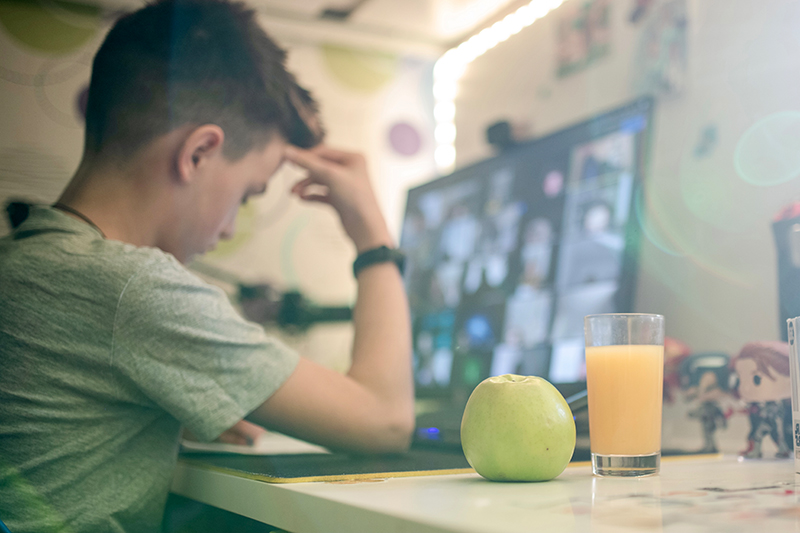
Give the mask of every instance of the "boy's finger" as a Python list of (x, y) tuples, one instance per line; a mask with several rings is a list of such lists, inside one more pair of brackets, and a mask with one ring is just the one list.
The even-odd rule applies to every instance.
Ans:
[(291, 192), (297, 194), (301, 193), (304, 189), (311, 185), (315, 183), (313, 179), (309, 177), (295, 183), (291, 188)]
[(330, 200), (328, 196), (317, 194), (300, 194), (300, 198), (305, 201), (312, 202), (321, 203), (330, 205)]
[(345, 165), (357, 160), (361, 157), (361, 154), (335, 149), (325, 145), (319, 145), (310, 150), (310, 151), (319, 156), (323, 159)]
[(231, 434), (237, 438), (243, 440), (245, 444), (253, 444), (259, 437), (267, 432), (263, 427), (252, 423), (246, 420), (241, 420), (226, 432)]
[(218, 437), (217, 442), (227, 444), (244, 445), (248, 445), (249, 443), (245, 437), (234, 433), (228, 433), (226, 432)]
[(308, 150), (300, 149), (292, 146), (288, 146), (285, 151), (285, 159), (309, 171), (315, 182), (326, 183), (333, 169), (331, 162)]

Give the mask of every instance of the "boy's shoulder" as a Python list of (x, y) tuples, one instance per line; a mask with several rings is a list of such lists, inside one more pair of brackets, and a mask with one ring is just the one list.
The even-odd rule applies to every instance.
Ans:
[(99, 289), (111, 286), (122, 286), (133, 277), (166, 277), (187, 282), (197, 281), (196, 277), (192, 274), (171, 255), (157, 248), (149, 247), (139, 247), (119, 241), (105, 239), (97, 229), (58, 210), (48, 207), (37, 206), (32, 208), (29, 217), (12, 234), (0, 239), (0, 267), (6, 274), (24, 279), (37, 278), (61, 279), (73, 283), (79, 281), (95, 285)]

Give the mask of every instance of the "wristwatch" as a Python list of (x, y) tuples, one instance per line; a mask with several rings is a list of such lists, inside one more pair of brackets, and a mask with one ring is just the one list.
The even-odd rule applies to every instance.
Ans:
[(374, 264), (386, 262), (394, 262), (397, 266), (401, 275), (403, 275), (406, 256), (398, 249), (388, 247), (384, 245), (367, 250), (358, 255), (353, 264), (353, 273), (356, 278), (359, 272), (363, 269)]

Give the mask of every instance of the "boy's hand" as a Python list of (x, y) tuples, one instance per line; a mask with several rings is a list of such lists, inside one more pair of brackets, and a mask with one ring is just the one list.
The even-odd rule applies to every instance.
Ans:
[[(254, 445), (257, 440), (268, 431), (261, 427), (242, 419), (229, 429), (222, 433), (214, 442), (250, 446)], [(197, 441), (196, 437), (185, 428), (183, 431), (183, 438), (188, 440)]]
[(259, 437), (268, 432), (263, 428), (255, 424), (249, 422), (245, 420), (241, 420), (232, 427), (224, 432), (217, 438), (215, 442), (250, 446), (254, 445)]
[(304, 200), (329, 204), (338, 212), (344, 228), (359, 252), (382, 245), (394, 245), (374, 194), (367, 171), (365, 160), (362, 155), (333, 149), (326, 146), (321, 145), (307, 151), (290, 145), (286, 150), (286, 159), (309, 171), (308, 177), (294, 185), (291, 192)]

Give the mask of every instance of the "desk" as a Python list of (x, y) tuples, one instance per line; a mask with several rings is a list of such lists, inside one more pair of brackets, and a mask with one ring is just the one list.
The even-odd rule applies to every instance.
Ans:
[(635, 479), (593, 478), (588, 464), (572, 464), (555, 480), (544, 483), (492, 483), (472, 474), (398, 478), (360, 483), (313, 483), (268, 484), (179, 462), (172, 486), (172, 492), (297, 533), (464, 532), (474, 533), (561, 532), (633, 533), (638, 532), (722, 532), (759, 531), (772, 533), (800, 531), (800, 506), (796, 495), (793, 463), (789, 460), (740, 461), (734, 457), (694, 459), (686, 458), (664, 459), (660, 476)]

